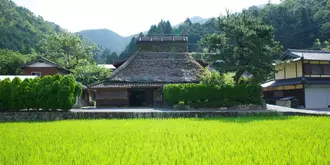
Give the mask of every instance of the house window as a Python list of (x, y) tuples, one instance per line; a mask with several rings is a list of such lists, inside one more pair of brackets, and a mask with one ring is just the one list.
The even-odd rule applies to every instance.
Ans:
[(41, 72), (31, 72), (31, 75), (41, 76)]
[(305, 66), (304, 71), (306, 75), (322, 75), (323, 73), (323, 65), (315, 64), (305, 64)]

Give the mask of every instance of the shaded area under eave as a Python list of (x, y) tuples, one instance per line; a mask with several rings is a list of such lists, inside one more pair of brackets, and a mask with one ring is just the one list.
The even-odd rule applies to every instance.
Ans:
[(304, 78), (300, 77), (298, 78), (293, 78), (289, 79), (277, 80), (269, 82), (266, 83), (261, 85), (263, 88), (270, 87), (282, 86), (289, 85), (306, 84), (330, 84), (330, 78), (320, 77), (306, 77)]

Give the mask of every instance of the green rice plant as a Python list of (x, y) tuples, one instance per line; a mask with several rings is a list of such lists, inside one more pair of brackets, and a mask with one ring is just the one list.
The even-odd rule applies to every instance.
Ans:
[(147, 119), (113, 120), (77, 120), (46, 122), (32, 122), (0, 123), (0, 164), (6, 165), (25, 164), (29, 165), (38, 164), (48, 164), (52, 165), (61, 164), (119, 164), (127, 165), (144, 164), (185, 164), (189, 165), (216, 164), (260, 164), (264, 165), (285, 164), (330, 164), (330, 117), (286, 117), (272, 116), (266, 117), (257, 116), (248, 117), (185, 119)]

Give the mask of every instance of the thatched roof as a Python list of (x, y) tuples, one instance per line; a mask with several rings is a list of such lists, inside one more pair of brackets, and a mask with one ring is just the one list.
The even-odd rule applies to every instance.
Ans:
[(199, 77), (203, 70), (202, 66), (186, 53), (168, 52), (136, 52), (133, 56), (128, 59), (125, 63), (115, 70), (111, 76), (107, 78), (106, 82), (151, 82), (174, 83), (190, 83), (199, 81)]

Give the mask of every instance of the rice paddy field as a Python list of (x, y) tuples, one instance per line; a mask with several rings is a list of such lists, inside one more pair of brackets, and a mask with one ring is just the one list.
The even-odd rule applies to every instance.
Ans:
[(311, 164), (330, 164), (330, 117), (280, 117), (257, 117), (223, 118), (187, 119), (143, 119), (121, 120), (72, 120), (66, 121), (42, 122), (0, 123), (0, 165), (22, 164), (30, 165), (35, 164), (112, 164), (134, 165), (139, 164), (182, 164), (186, 165), (221, 164), (300, 164), (304, 165)]

